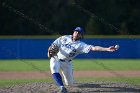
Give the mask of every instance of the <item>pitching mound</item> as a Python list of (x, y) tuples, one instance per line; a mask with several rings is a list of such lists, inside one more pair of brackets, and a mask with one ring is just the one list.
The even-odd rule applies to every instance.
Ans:
[[(67, 88), (69, 92), (70, 93), (101, 93), (99, 92), (108, 93), (120, 92), (123, 93), (121, 92), (129, 93), (129, 92), (133, 93), (138, 92), (136, 93), (140, 92), (140, 86), (133, 85), (125, 83), (111, 82), (78, 82), (80, 83), (76, 83), (73, 87), (67, 87)], [(2, 88), (0, 89), (0, 93), (57, 93), (59, 89), (58, 88), (55, 84), (51, 83), (26, 83), (28, 84), (17, 85), (4, 88)]]

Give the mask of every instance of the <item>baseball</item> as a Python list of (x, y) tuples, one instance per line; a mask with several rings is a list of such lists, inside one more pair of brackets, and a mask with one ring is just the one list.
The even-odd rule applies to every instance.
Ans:
[(120, 46), (119, 45), (115, 45), (115, 48), (118, 49), (119, 49)]

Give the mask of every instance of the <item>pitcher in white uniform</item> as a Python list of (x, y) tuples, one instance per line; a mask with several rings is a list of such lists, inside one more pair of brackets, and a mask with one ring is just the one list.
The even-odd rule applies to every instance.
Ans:
[[(74, 81), (72, 65), (72, 59), (75, 58), (78, 54), (87, 53), (90, 51), (104, 51), (115, 52), (113, 51), (117, 50), (114, 46), (106, 47), (108, 48), (104, 47), (91, 45), (89, 45), (79, 40), (83, 39), (84, 33), (84, 29), (81, 27), (76, 27), (74, 30), (73, 35), (65, 35), (58, 38), (51, 44), (53, 44), (57, 45), (59, 48), (59, 52), (54, 56), (50, 58), (50, 67), (53, 78), (58, 86), (60, 87), (60, 91), (57, 93), (67, 93), (67, 89), (64, 86), (61, 75), (60, 74), (60, 69), (61, 69), (64, 80), (65, 81), (65, 85), (73, 85)], [(48, 55), (49, 57), (49, 52)]]

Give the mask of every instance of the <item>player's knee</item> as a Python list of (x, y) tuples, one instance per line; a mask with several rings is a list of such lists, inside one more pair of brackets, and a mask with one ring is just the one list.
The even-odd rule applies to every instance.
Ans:
[(52, 74), (55, 73), (59, 73), (59, 70), (54, 67), (51, 68), (51, 72)]

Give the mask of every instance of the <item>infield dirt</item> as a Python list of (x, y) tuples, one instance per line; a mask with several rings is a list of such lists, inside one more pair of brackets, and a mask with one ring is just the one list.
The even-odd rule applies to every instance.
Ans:
[[(117, 77), (118, 74), (118, 76), (129, 77), (140, 77), (140, 71), (74, 71), (74, 77)], [(0, 72), (0, 79), (35, 79), (44, 78), (51, 77), (51, 76), (50, 72)]]
[[(75, 86), (66, 86), (67, 90), (68, 88), (69, 93), (140, 93), (140, 87), (139, 85), (135, 85), (126, 83), (119, 82), (98, 81), (94, 82), (77, 82), (73, 85)], [(57, 93), (59, 89), (58, 88), (55, 84), (56, 83), (40, 82), (33, 82), (35, 83), (30, 83), (20, 84), (12, 86), (4, 87), (5, 88), (0, 88), (0, 93)], [(140, 71), (117, 71), (113, 72), (109, 71), (75, 71), (74, 74), (75, 77), (117, 77), (117, 75), (121, 75), (125, 77), (140, 77)], [(37, 79), (51, 77), (50, 72), (0, 72), (0, 79)]]

